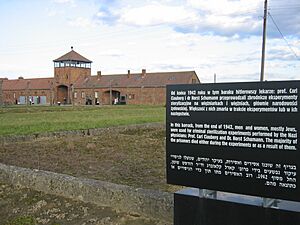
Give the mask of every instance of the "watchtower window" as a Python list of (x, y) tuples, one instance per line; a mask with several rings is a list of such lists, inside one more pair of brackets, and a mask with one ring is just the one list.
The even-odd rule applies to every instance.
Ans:
[(70, 67), (85, 68), (91, 68), (91, 63), (82, 62), (78, 61), (61, 61), (59, 62), (54, 62), (54, 66), (55, 68), (64, 67)]

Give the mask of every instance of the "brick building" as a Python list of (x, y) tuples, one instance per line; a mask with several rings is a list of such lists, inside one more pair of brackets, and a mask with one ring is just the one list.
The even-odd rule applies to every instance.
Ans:
[(0, 106), (4, 105), (3, 104), (3, 93), (2, 89), (3, 79), (0, 78)]
[(22, 76), (15, 80), (0, 79), (0, 104), (2, 95), (3, 104), (72, 104), (76, 105), (95, 104), (116, 104), (120, 103), (133, 104), (150, 104), (161, 105), (165, 104), (166, 84), (185, 84), (200, 83), (199, 79), (194, 71), (173, 72), (147, 73), (144, 68), (140, 73), (132, 73), (128, 70), (126, 74), (102, 75), (100, 70), (96, 75), (91, 75), (91, 61), (73, 50), (73, 47), (70, 52), (54, 60), (54, 77), (48, 78), (24, 79)]

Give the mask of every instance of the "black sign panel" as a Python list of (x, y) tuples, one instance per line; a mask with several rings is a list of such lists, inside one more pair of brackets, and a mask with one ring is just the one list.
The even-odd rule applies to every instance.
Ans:
[(299, 173), (300, 163), (300, 149), (298, 140), (300, 127), (299, 112), (299, 101), (300, 81), (282, 81), (278, 82), (223, 83), (215, 84), (179, 85), (167, 85), (167, 148), (166, 152), (167, 178), (168, 183), (214, 190), (296, 201), (300, 201)]

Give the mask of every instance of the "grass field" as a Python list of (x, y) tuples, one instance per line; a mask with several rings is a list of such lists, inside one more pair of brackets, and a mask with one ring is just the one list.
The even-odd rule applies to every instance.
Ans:
[(86, 129), (125, 125), (158, 122), (163, 122), (165, 119), (165, 108), (161, 106), (144, 106), (122, 105), (123, 106), (81, 107), (73, 107), (65, 106), (55, 107), (45, 106), (15, 107), (5, 107), (0, 109), (0, 135), (22, 135), (48, 132)]

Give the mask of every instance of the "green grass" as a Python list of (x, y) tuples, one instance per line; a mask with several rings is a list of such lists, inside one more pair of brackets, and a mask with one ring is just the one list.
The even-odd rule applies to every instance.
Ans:
[(124, 105), (124, 106), (80, 107), (74, 107), (62, 106), (58, 107), (40, 106), (21, 107), (19, 106), (2, 108), (0, 111), (0, 136), (15, 135), (23, 135), (57, 131), (76, 130), (124, 125), (147, 123), (156, 122), (163, 122), (165, 119), (165, 108), (161, 106), (140, 106)]
[(34, 218), (30, 216), (23, 216), (19, 217), (5, 223), (5, 225), (35, 225), (36, 223)]

